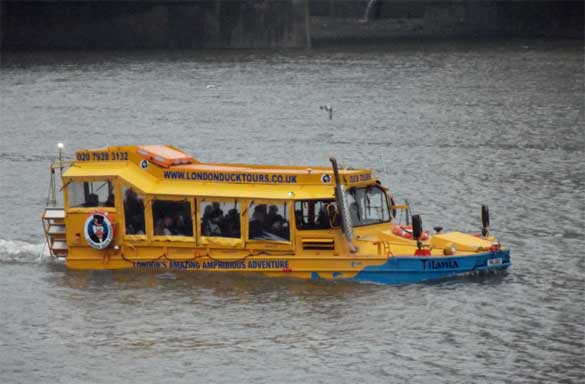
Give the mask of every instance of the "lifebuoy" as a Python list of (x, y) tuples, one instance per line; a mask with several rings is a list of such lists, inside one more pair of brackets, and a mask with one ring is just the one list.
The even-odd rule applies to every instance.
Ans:
[[(412, 226), (400, 225), (394, 225), (392, 232), (394, 234), (401, 237), (408, 239), (413, 239)], [(420, 237), (420, 240), (424, 241), (428, 239), (429, 237), (428, 232), (424, 231), (423, 231)]]
[(110, 245), (114, 237), (114, 230), (112, 217), (108, 217), (108, 212), (104, 211), (95, 211), (90, 213), (84, 223), (84, 233), (87, 244), (93, 248), (99, 250), (104, 249)]

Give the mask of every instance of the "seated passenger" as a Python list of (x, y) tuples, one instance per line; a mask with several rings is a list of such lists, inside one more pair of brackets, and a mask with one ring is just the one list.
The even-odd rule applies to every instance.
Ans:
[(220, 207), (220, 203), (218, 202), (213, 202), (212, 205), (212, 211), (211, 216), (214, 217), (220, 216), (223, 217), (223, 212)]
[(264, 236), (264, 231), (266, 223), (265, 224), (266, 218), (266, 205), (262, 204), (256, 206), (253, 213), (252, 218), (249, 223), (249, 239), (262, 239)]
[(155, 235), (169, 236), (173, 234), (171, 230), (171, 228), (173, 224), (173, 220), (170, 216), (166, 215), (165, 215), (163, 219), (159, 219), (155, 225)]
[(270, 228), (274, 222), (283, 220), (282, 216), (278, 214), (278, 207), (275, 205), (270, 205), (266, 219), (266, 224), (268, 228)]
[(327, 210), (327, 205), (324, 205), (320, 208), (317, 223), (317, 227), (319, 228), (326, 229), (331, 228), (331, 225), (328, 211)]
[(193, 234), (192, 226), (192, 222), (190, 218), (186, 218), (187, 215), (182, 214), (178, 214), (176, 218), (175, 225), (175, 233), (179, 236), (192, 236)]
[(86, 202), (84, 205), (84, 207), (97, 207), (99, 204), (99, 199), (97, 194), (92, 193), (87, 196)]
[(144, 204), (142, 199), (138, 197), (135, 191), (134, 192), (131, 188), (126, 190), (125, 194), (124, 203), (124, 209), (126, 225), (126, 234), (145, 234), (144, 221)]
[(218, 223), (221, 221), (221, 215), (218, 215), (217, 213), (211, 205), (207, 205), (205, 209), (203, 217), (201, 222), (202, 232), (203, 236), (222, 236), (222, 231)]
[(290, 238), (290, 235), (288, 223), (285, 219), (280, 219), (274, 221), (271, 227), (270, 233), (282, 239), (283, 240), (287, 240), (287, 242)]
[(299, 210), (295, 210), (295, 214), (296, 226), (298, 228), (302, 228), (306, 225), (305, 224), (303, 217), (302, 210), (298, 209)]
[(240, 220), (239, 213), (237, 209), (230, 209), (227, 214), (224, 218), (221, 224), (222, 230), (225, 237), (238, 238), (240, 237)]

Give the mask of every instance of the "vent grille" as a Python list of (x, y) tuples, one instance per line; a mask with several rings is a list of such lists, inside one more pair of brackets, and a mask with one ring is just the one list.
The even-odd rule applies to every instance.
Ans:
[(302, 239), (302, 245), (304, 250), (335, 250), (335, 244), (334, 239), (325, 239), (319, 238), (317, 239), (313, 238), (311, 239)]

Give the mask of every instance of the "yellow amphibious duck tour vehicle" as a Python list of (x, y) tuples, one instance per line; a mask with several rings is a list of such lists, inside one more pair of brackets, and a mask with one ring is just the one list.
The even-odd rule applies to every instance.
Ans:
[[(486, 206), (482, 207), (482, 234), (442, 233), (438, 226), (433, 234), (424, 231), (419, 215), (412, 215), (412, 226), (401, 225), (395, 221), (396, 210), (409, 208), (395, 205), (388, 192), (373, 176), (370, 169), (341, 169), (331, 157), (332, 167), (314, 167), (203, 163), (174, 147), (167, 145), (123, 146), (77, 151), (75, 160), (66, 164), (60, 160), (52, 164), (50, 204), (42, 213), (42, 220), (49, 248), (53, 256), (65, 261), (68, 269), (125, 269), (259, 273), (275, 277), (290, 277), (307, 279), (349, 280), (393, 284), (411, 283), (482, 271), (503, 270), (510, 266), (510, 254), (488, 233), (489, 213)], [(55, 208), (55, 170), (61, 170), (64, 208)]]

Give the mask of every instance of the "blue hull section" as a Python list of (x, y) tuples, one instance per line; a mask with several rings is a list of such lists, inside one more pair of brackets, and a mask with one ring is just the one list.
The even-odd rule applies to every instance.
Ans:
[(352, 280), (362, 282), (369, 282), (383, 284), (404, 284), (435, 280), (472, 273), (485, 271), (506, 270), (510, 265), (510, 250), (505, 250), (474, 255), (445, 257), (424, 257), (398, 256), (390, 258), (385, 264), (378, 266), (368, 266), (358, 273)]

